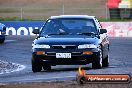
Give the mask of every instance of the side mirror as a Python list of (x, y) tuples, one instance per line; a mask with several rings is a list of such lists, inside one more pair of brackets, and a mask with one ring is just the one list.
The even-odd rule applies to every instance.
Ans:
[(100, 34), (107, 33), (107, 30), (105, 29), (100, 29)]
[(32, 33), (36, 34), (40, 34), (39, 33), (40, 30), (38, 29), (34, 29), (32, 32)]
[(5, 27), (4, 25), (3, 30), (6, 31), (6, 26)]

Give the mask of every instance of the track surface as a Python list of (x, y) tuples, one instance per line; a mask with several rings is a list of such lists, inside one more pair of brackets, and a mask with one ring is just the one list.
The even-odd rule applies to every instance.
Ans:
[[(27, 67), (23, 70), (10, 73), (2, 74), (0, 76), (0, 83), (7, 83), (22, 82), (26, 82), (41, 81), (60, 80), (68, 80), (75, 79), (75, 74), (76, 76), (77, 68), (80, 66), (55, 66), (51, 68), (53, 69), (49, 72), (41, 71), (43, 72), (33, 73), (31, 70), (31, 47), (32, 41), (36, 38), (32, 36), (7, 36), (4, 44), (0, 44), (0, 60), (5, 61), (11, 62), (19, 64), (26, 66)], [(132, 38), (110, 38), (110, 44), (111, 42), (110, 49), (110, 65), (108, 68), (104, 68), (95, 70), (91, 68), (91, 64), (87, 65), (84, 66), (87, 72), (87, 73), (92, 74), (130, 74), (132, 77)]]

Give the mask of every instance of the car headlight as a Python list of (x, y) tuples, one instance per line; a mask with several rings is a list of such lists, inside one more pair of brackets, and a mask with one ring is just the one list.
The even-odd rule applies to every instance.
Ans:
[(79, 49), (92, 48), (98, 48), (98, 46), (93, 44), (86, 44), (82, 45), (79, 45), (78, 48)]
[(42, 45), (34, 44), (36, 45), (32, 44), (33, 48), (42, 48), (49, 49), (51, 47), (48, 45)]

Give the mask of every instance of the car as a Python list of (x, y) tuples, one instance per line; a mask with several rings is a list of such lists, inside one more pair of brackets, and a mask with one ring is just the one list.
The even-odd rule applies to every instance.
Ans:
[(6, 32), (6, 26), (4, 24), (0, 23), (0, 43), (4, 43), (5, 39), (5, 38), (6, 34), (5, 36)]
[(48, 19), (40, 30), (39, 29), (35, 29), (34, 28), (33, 33), (38, 35), (37, 36), (35, 40), (33, 41), (32, 46), (32, 71), (35, 72), (40, 72), (42, 69), (47, 70), (51, 70), (51, 66), (62, 65), (85, 65), (91, 63), (92, 63), (92, 68), (95, 69), (99, 69), (103, 67), (108, 67), (109, 63), (109, 40), (107, 34), (107, 30), (102, 28), (100, 23), (95, 16), (81, 15), (61, 15), (57, 16), (52, 16)]

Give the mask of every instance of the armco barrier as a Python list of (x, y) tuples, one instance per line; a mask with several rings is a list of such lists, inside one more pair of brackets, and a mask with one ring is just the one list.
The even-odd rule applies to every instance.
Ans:
[[(43, 21), (7, 21), (5, 22), (6, 21), (2, 22), (1, 23), (5, 24), (7, 28), (6, 35), (34, 35), (32, 32), (32, 30), (37, 28), (38, 29), (39, 29), (43, 26), (45, 22)], [(101, 22), (102, 27), (107, 29), (108, 31), (108, 35), (111, 37), (132, 37), (132, 22)]]

